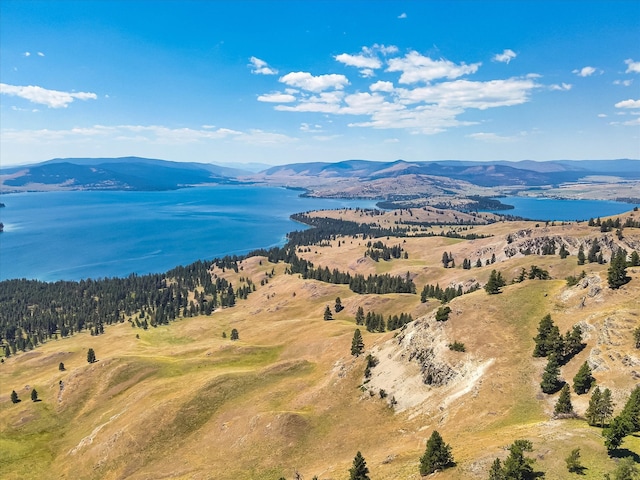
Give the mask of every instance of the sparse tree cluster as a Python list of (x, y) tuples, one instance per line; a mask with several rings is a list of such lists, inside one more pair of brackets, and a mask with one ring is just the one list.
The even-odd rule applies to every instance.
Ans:
[(364, 325), (368, 332), (379, 332), (392, 331), (402, 327), (413, 320), (412, 315), (404, 312), (399, 315), (395, 314), (392, 317), (390, 314), (385, 322), (383, 315), (370, 310), (365, 316), (363, 307), (359, 306), (356, 313), (355, 320), (357, 325)]
[(492, 270), (488, 281), (484, 288), (487, 293), (491, 295), (500, 293), (502, 287), (506, 285), (506, 283), (501, 273), (496, 271), (497, 270)]

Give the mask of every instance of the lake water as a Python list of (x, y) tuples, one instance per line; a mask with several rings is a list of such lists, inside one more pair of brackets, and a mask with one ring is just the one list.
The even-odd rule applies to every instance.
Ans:
[[(25, 278), (49, 281), (124, 276), (133, 273), (161, 273), (176, 266), (227, 255), (244, 254), (252, 250), (284, 244), (289, 231), (306, 228), (288, 219), (291, 214), (310, 210), (349, 207), (374, 208), (375, 201), (301, 198), (298, 191), (263, 187), (218, 186), (155, 192), (105, 192), (101, 191), (32, 193), (1, 195), (0, 199), (7, 207), (0, 209), (0, 220), (5, 224), (5, 232), (0, 234), (0, 279)], [(578, 201), (509, 197), (499, 200), (517, 207), (502, 213), (543, 220), (572, 220), (617, 214), (632, 209), (633, 205), (623, 203), (583, 200)]]
[(221, 186), (157, 192), (119, 192), (87, 191), (10, 194), (0, 196), (0, 201), (7, 206), (0, 209), (0, 218), (6, 229), (0, 235), (0, 279), (25, 278), (48, 281), (123, 276), (133, 273), (161, 273), (178, 265), (235, 254), (245, 254), (252, 250), (285, 244), (288, 231), (306, 228), (288, 218), (291, 214), (310, 210), (349, 207), (374, 208), (375, 201), (300, 198), (300, 192), (281, 188)]
[(504, 204), (512, 205), (516, 208), (509, 210), (493, 211), (497, 213), (518, 216), (534, 220), (565, 221), (581, 221), (593, 218), (615, 215), (632, 210), (635, 205), (621, 202), (597, 200), (564, 200), (544, 198), (522, 197), (497, 198)]

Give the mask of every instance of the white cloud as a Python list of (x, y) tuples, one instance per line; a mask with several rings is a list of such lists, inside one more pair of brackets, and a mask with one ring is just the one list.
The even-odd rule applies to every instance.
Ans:
[(349, 81), (344, 75), (332, 74), (314, 76), (307, 72), (291, 72), (281, 77), (279, 81), (288, 85), (312, 92), (320, 92), (329, 89), (342, 89), (347, 85), (349, 85)]
[(610, 122), (610, 125), (617, 126), (617, 125), (628, 126), (640, 126), (640, 117), (634, 119), (623, 122)]
[(477, 132), (479, 133), (468, 134), (467, 137), (480, 141), (487, 143), (508, 143), (516, 141), (517, 139), (516, 137), (502, 136), (495, 133), (487, 132)]
[(627, 69), (624, 73), (640, 73), (640, 61), (635, 63), (632, 59), (628, 59), (623, 62), (627, 65)]
[(387, 138), (389, 139), (385, 139), (383, 143), (387, 143), (389, 144), (394, 143), (398, 143), (401, 141), (397, 138)]
[(76, 99), (80, 100), (97, 99), (97, 94), (88, 92), (66, 92), (54, 90), (50, 90), (37, 86), (17, 86), (0, 83), (0, 94), (15, 96), (26, 99), (33, 103), (45, 105), (51, 108), (65, 108)]
[(31, 56), (31, 53), (28, 51), (27, 51), (23, 53), (23, 56), (27, 57)]
[(516, 58), (516, 54), (513, 50), (509, 49), (505, 49), (502, 54), (496, 54), (493, 58), (494, 61), (505, 63), (509, 64), (512, 59)]
[(39, 51), (38, 53), (37, 51), (37, 55), (41, 57), (44, 57), (45, 55), (44, 53)]
[(377, 43), (369, 47), (363, 47), (362, 49), (366, 54), (370, 54), (379, 53), (383, 55), (387, 55), (397, 53), (399, 50), (397, 46), (393, 45), (386, 46), (383, 44), (377, 44)]
[(481, 63), (476, 63), (468, 65), (464, 63), (458, 65), (448, 60), (444, 59), (434, 60), (429, 57), (424, 56), (415, 51), (411, 51), (402, 58), (393, 58), (388, 60), (388, 67), (386, 71), (391, 72), (402, 72), (398, 82), (408, 84), (422, 82), (430, 82), (437, 79), (444, 78), (453, 79), (465, 75), (475, 73), (478, 69)]
[(294, 95), (285, 93), (277, 92), (273, 92), (275, 93), (265, 94), (258, 96), (257, 100), (262, 102), (275, 103), (288, 103), (293, 102), (297, 99)]
[(571, 72), (581, 77), (587, 77), (592, 75), (596, 73), (597, 69), (593, 67), (589, 66), (586, 66), (580, 69), (575, 69)]
[(563, 83), (559, 85), (557, 84), (553, 84), (549, 86), (549, 89), (555, 91), (566, 91), (571, 90), (572, 86), (573, 85), (569, 84), (563, 82)]
[(337, 61), (349, 66), (360, 68), (376, 69), (381, 67), (381, 62), (378, 58), (370, 56), (362, 55), (352, 55), (344, 53), (334, 57)]
[(597, 115), (599, 119), (600, 118), (607, 118), (607, 115), (602, 113), (601, 113)]
[(407, 18), (407, 14), (403, 12), (403, 13), (398, 16), (397, 18), (400, 19), (405, 19)]
[(251, 72), (255, 74), (266, 75), (274, 75), (278, 73), (277, 70), (268, 66), (267, 62), (256, 57), (252, 56), (249, 60), (250, 60), (249, 66), (252, 67)]
[(322, 126), (318, 124), (312, 125), (311, 125), (307, 123), (301, 123), (300, 130), (304, 132), (315, 133), (321, 132), (323, 131)]
[(631, 109), (640, 108), (640, 100), (637, 100), (629, 99), (627, 100), (618, 102), (615, 105), (616, 108), (629, 108)]
[(633, 81), (632, 79), (627, 79), (625, 80), (616, 80), (612, 83), (615, 85), (621, 85), (627, 87), (632, 85)]
[(383, 92), (393, 92), (394, 90), (394, 86), (392, 82), (386, 81), (378, 81), (370, 85), (369, 89), (374, 92), (378, 91)]

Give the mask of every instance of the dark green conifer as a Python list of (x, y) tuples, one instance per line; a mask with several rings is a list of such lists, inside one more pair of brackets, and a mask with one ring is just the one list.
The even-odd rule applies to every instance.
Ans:
[(363, 339), (361, 333), (359, 329), (355, 329), (354, 335), (352, 340), (351, 349), (351, 355), (358, 357), (364, 350), (364, 344)]
[(555, 415), (562, 414), (573, 414), (573, 408), (570, 397), (570, 389), (568, 384), (565, 384), (562, 388), (557, 403), (555, 404), (554, 411)]
[(353, 465), (350, 471), (350, 480), (370, 480), (370, 477), (368, 476), (369, 470), (366, 464), (366, 462), (360, 451), (358, 451), (353, 461)]
[(592, 372), (587, 362), (585, 361), (580, 368), (576, 374), (573, 379), (573, 388), (575, 392), (579, 395), (586, 393), (589, 391), (592, 385), (595, 380), (593, 376), (592, 377)]
[(420, 460), (420, 474), (424, 476), (434, 472), (448, 467), (453, 465), (453, 458), (450, 445), (446, 444), (439, 433), (434, 430), (427, 443), (425, 452)]

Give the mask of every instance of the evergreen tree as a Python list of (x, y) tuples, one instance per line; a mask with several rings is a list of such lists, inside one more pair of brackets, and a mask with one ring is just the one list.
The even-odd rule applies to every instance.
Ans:
[(500, 288), (506, 284), (500, 272), (495, 271), (497, 270), (492, 270), (488, 281), (485, 287), (485, 291), (489, 294), (496, 294), (500, 293)]
[(565, 458), (566, 465), (569, 472), (573, 473), (577, 473), (581, 474), (583, 472), (584, 468), (580, 462), (580, 448), (576, 448), (571, 451), (570, 455)]
[(592, 377), (592, 372), (586, 360), (582, 365), (573, 379), (573, 388), (575, 392), (579, 395), (586, 393), (589, 391), (592, 385), (595, 380), (593, 376)]
[(59, 371), (65, 371), (65, 367), (63, 362), (60, 362), (59, 365)]
[(534, 338), (535, 344), (533, 355), (535, 357), (545, 357), (554, 352), (559, 336), (560, 336), (559, 329), (555, 326), (550, 314), (546, 314), (540, 321), (538, 329), (538, 335)]
[(420, 474), (423, 476), (448, 467), (453, 465), (453, 459), (450, 445), (446, 444), (439, 433), (434, 430), (427, 443), (425, 452), (420, 460)]
[(611, 392), (608, 388), (603, 391), (602, 392), (598, 386), (596, 386), (590, 400), (585, 416), (589, 424), (590, 425), (603, 427), (610, 420), (613, 413), (613, 403), (611, 397)]
[(640, 254), (636, 251), (635, 250), (631, 253), (630, 260), (630, 266), (640, 266)]
[(351, 349), (351, 355), (358, 357), (364, 350), (364, 344), (363, 339), (361, 333), (359, 329), (355, 329), (354, 335), (352, 340)]
[(366, 467), (366, 462), (362, 455), (360, 451), (358, 451), (353, 461), (353, 465), (350, 471), (350, 480), (370, 480), (370, 477), (368, 476), (369, 470), (367, 466)]
[(611, 422), (608, 427), (603, 430), (602, 434), (605, 438), (605, 446), (609, 452), (617, 449), (623, 443), (624, 439), (631, 431), (632, 427), (628, 418), (618, 414)]
[(19, 403), (20, 401), (16, 392), (14, 391), (16, 390), (12, 390), (10, 397), (13, 404)]
[(446, 321), (448, 320), (451, 309), (449, 306), (443, 306), (445, 307), (440, 307), (436, 313), (435, 317), (436, 321), (443, 322), (441, 321)]
[(543, 392), (549, 394), (555, 393), (559, 388), (561, 384), (558, 378), (560, 372), (560, 368), (555, 354), (553, 354), (548, 357), (548, 362), (542, 377), (541, 387)]
[(94, 351), (93, 348), (89, 348), (87, 352), (87, 362), (90, 363), (95, 363), (96, 361), (96, 356)]
[(446, 251), (442, 254), (442, 263), (444, 268), (448, 268), (449, 264), (452, 259), (451, 259)]
[(583, 245), (580, 245), (577, 256), (577, 264), (580, 265), (584, 265), (586, 261), (586, 257), (584, 251)]
[(617, 289), (630, 281), (630, 277), (627, 277), (626, 273), (627, 261), (626, 263), (627, 252), (623, 249), (620, 248), (612, 257), (608, 271), (608, 284), (611, 289)]
[(556, 414), (573, 414), (573, 408), (570, 397), (570, 389), (568, 384), (565, 384), (561, 390), (560, 395), (556, 404), (555, 403), (554, 412)]
[(640, 480), (640, 470), (637, 465), (633, 458), (629, 456), (624, 458), (620, 460), (613, 473), (613, 480)]
[(342, 305), (340, 297), (337, 297), (335, 301), (335, 306), (334, 308), (336, 313), (338, 313), (344, 309), (344, 308)]
[(640, 327), (639, 327), (635, 329), (633, 334), (634, 336), (634, 338), (635, 348), (640, 349)]
[(37, 402), (38, 400), (38, 394), (35, 388), (34, 387), (31, 391), (31, 399), (33, 402)]
[(235, 329), (232, 329), (230, 336), (230, 340), (234, 341), (239, 340), (239, 334), (238, 330), (234, 328)]
[(501, 463), (499, 458), (496, 458), (492, 465), (490, 469), (489, 474), (488, 480), (507, 480)]
[(525, 480), (533, 477), (533, 466), (535, 460), (524, 456), (524, 453), (533, 451), (533, 447), (531, 442), (527, 440), (516, 440), (509, 448), (510, 455), (505, 460), (503, 466), (504, 478), (510, 480)]
[(332, 320), (333, 320), (332, 314), (330, 309), (328, 305), (326, 305), (323, 317), (325, 321)]
[(355, 317), (355, 321), (357, 325), (364, 325), (365, 318), (364, 313), (363, 307), (359, 306)]

